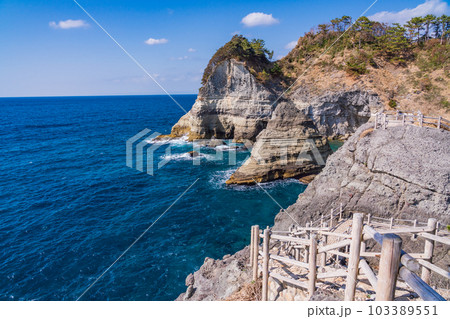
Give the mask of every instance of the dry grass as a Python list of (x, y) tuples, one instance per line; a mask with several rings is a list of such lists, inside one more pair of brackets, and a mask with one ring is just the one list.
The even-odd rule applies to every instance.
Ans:
[(227, 301), (260, 301), (261, 299), (262, 291), (262, 283), (260, 279), (255, 282), (247, 283), (242, 286), (239, 290), (235, 292), (225, 299)]
[(374, 131), (374, 128), (370, 128), (366, 130), (361, 133), (358, 140), (360, 140)]

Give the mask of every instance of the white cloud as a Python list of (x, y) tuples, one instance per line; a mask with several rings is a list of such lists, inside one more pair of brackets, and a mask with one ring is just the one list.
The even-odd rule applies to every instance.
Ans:
[(189, 48), (188, 51), (189, 52), (196, 52), (197, 50), (193, 48)]
[(67, 19), (69, 20), (60, 21), (57, 23), (54, 21), (49, 22), (49, 26), (56, 29), (65, 29), (78, 28), (87, 27), (88, 25), (88, 23), (86, 21), (82, 20), (77, 20)]
[(292, 41), (288, 43), (285, 47), (285, 49), (291, 50), (296, 46), (298, 41), (296, 40), (294, 41)]
[(171, 60), (181, 60), (179, 61), (184, 60), (185, 60), (189, 58), (188, 56), (182, 56), (180, 57), (172, 57)]
[(407, 8), (403, 10), (397, 12), (393, 12), (385, 11), (379, 12), (369, 17), (369, 19), (381, 22), (390, 23), (397, 23), (404, 24), (409, 20), (414, 17), (423, 16), (429, 14), (433, 14), (439, 16), (446, 13), (448, 10), (448, 4), (440, 0), (428, 0), (414, 8)]
[(168, 40), (164, 38), (158, 39), (150, 38), (144, 42), (147, 43), (145, 44), (152, 45), (164, 44), (168, 43)]
[(245, 26), (250, 27), (265, 25), (266, 26), (275, 24), (279, 23), (279, 20), (273, 17), (272, 14), (267, 14), (259, 12), (253, 12), (244, 17), (241, 21)]

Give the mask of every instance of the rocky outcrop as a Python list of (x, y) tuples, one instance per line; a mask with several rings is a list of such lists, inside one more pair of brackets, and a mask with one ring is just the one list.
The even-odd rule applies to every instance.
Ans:
[(291, 217), (301, 224), (319, 217), (319, 212), (328, 212), (342, 203), (345, 210), (371, 213), (377, 216), (424, 220), (430, 217), (435, 217), (446, 223), (450, 221), (450, 154), (450, 132), (429, 128), (413, 126), (402, 126), (373, 130), (373, 124), (366, 124), (359, 129), (337, 152), (330, 156), (325, 167), (300, 196), (297, 202), (291, 206), (284, 212), (280, 212), (275, 219), (275, 229), (286, 229), (294, 222)]
[(334, 91), (326, 91), (318, 95), (310, 92), (306, 87), (299, 87), (289, 98), (294, 104), (296, 108), (300, 110), (312, 120), (318, 131), (322, 135), (330, 137), (340, 137), (348, 135), (356, 131), (360, 126), (368, 121), (372, 113), (380, 112), (384, 108), (378, 95), (355, 86), (351, 88)]
[(200, 90), (199, 95), (191, 110), (175, 124), (169, 137), (178, 137), (186, 134), (189, 140), (210, 139), (233, 139), (238, 142), (247, 140), (255, 142), (251, 158), (240, 168), (236, 171), (227, 183), (232, 184), (250, 184), (288, 178), (301, 178), (305, 182), (318, 173), (331, 152), (325, 137), (344, 137), (352, 133), (361, 125), (368, 121), (372, 112), (383, 109), (378, 95), (356, 87), (331, 91), (323, 90), (318, 95), (316, 88), (310, 84), (299, 85), (288, 95), (277, 101), (284, 89), (275, 85), (269, 87), (258, 81), (248, 69), (245, 63), (230, 59), (222, 62), (215, 67), (204, 86)]
[(178, 301), (187, 300), (191, 301), (210, 300), (224, 300), (241, 287), (245, 283), (250, 282), (252, 277), (251, 271), (247, 265), (249, 262), (249, 248), (247, 247), (233, 255), (226, 255), (220, 260), (215, 260), (207, 257), (200, 269), (186, 278), (186, 284), (187, 288), (186, 292), (181, 294), (177, 299)]
[(296, 178), (319, 173), (321, 168), (325, 165), (326, 160), (332, 152), (327, 142), (327, 139), (318, 133), (313, 122), (290, 102), (282, 102), (277, 107), (272, 116), (266, 128), (257, 136), (257, 140), (253, 147), (251, 156), (230, 178), (226, 184), (251, 184), (278, 179)]
[(273, 104), (276, 98), (274, 92), (259, 83), (242, 62), (231, 59), (223, 62), (216, 67), (207, 82), (201, 90), (195, 103), (190, 111), (182, 117), (172, 129), (171, 136), (181, 136), (187, 134), (189, 140), (217, 138), (221, 139), (250, 140), (254, 141), (257, 135), (265, 128), (274, 108)]

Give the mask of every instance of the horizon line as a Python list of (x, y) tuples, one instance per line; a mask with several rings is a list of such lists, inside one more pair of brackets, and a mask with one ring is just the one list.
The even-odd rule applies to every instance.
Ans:
[[(31, 96), (0, 96), (0, 99), (5, 98), (37, 98), (68, 97), (112, 97), (116, 96), (117, 97), (138, 96), (168, 96), (165, 94), (100, 94), (96, 95), (53, 95)], [(198, 93), (174, 93), (171, 95), (198, 95)]]

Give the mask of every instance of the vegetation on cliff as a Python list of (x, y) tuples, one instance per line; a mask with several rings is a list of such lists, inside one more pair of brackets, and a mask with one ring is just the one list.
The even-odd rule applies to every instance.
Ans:
[[(345, 71), (348, 76), (361, 79), (368, 78), (371, 73), (379, 73), (377, 78), (372, 77), (369, 82), (387, 82), (391, 80), (382, 72), (390, 69), (396, 79), (402, 82), (397, 85), (387, 85), (381, 90), (389, 91), (388, 105), (393, 108), (399, 106), (396, 96), (407, 96), (410, 101), (412, 93), (417, 103), (432, 105), (434, 109), (443, 109), (450, 112), (450, 106), (448, 100), (448, 82), (450, 78), (450, 17), (445, 15), (438, 17), (428, 15), (413, 18), (404, 25), (396, 24), (390, 25), (370, 20), (366, 17), (361, 17), (353, 23), (351, 17), (347, 16), (331, 20), (329, 24), (322, 24), (308, 32), (298, 40), (296, 47), (285, 57), (279, 61), (284, 77), (291, 79), (291, 83), (314, 64), (326, 69), (329, 74), (335, 71)], [(369, 83), (368, 86), (376, 87)]]
[[(366, 17), (361, 17), (355, 21), (349, 16), (333, 19), (328, 23), (319, 25), (300, 38), (295, 48), (281, 60), (272, 61), (273, 52), (266, 48), (264, 40), (258, 39), (249, 40), (237, 34), (214, 54), (204, 72), (201, 84), (206, 84), (215, 67), (225, 60), (232, 59), (243, 62), (256, 79), (267, 87), (277, 87), (282, 90), (290, 87), (301, 75), (301, 81), (297, 81), (296, 85), (311, 84), (319, 89), (327, 90), (344, 86), (362, 85), (380, 95), (386, 106), (394, 109), (399, 108), (415, 110), (419, 109), (428, 114), (439, 114), (450, 111), (449, 97), (450, 93), (450, 17), (445, 15), (438, 17), (428, 15), (424, 17), (415, 17), (403, 25), (397, 24), (390, 25), (371, 20)], [(294, 86), (287, 94), (296, 90)], [(345, 73), (345, 79), (340, 75)]]
[(241, 62), (244, 62), (250, 71), (260, 82), (265, 83), (278, 78), (282, 77), (281, 69), (277, 62), (272, 62), (273, 51), (268, 50), (265, 46), (265, 41), (260, 39), (253, 39), (250, 41), (241, 35), (234, 35), (232, 39), (223, 46), (219, 48), (210, 60), (204, 72), (202, 80), (202, 84), (206, 83), (216, 66), (222, 62), (230, 59), (234, 59)]

